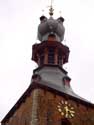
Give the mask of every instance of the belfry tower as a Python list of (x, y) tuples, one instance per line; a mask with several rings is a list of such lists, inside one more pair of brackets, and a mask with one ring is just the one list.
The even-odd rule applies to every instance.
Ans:
[(33, 45), (32, 50), (33, 50), (32, 55), (32, 60), (36, 62), (38, 64), (38, 68), (34, 70), (30, 86), (28, 88), (22, 96), (14, 106), (5, 117), (2, 121), (2, 125), (94, 125), (94, 105), (79, 96), (73, 92), (73, 91), (70, 84), (71, 78), (67, 75), (67, 71), (63, 70), (63, 65), (68, 62), (69, 54), (69, 48), (63, 44), (64, 35), (65, 31), (64, 24), (63, 26), (64, 18), (60, 17), (56, 19), (53, 18), (53, 10), (52, 5), (49, 12), (50, 16), (48, 19), (46, 16), (41, 16), (40, 19), (40, 23), (38, 27), (38, 38), (40, 42), (41, 43), (35, 44)]

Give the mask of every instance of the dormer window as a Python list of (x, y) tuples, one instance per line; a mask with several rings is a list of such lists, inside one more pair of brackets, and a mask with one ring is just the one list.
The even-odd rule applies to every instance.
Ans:
[(71, 79), (67, 76), (66, 75), (63, 79), (63, 81), (64, 85), (70, 87), (70, 83)]

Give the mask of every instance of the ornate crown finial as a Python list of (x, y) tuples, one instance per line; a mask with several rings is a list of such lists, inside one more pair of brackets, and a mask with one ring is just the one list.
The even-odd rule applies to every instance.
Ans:
[(51, 3), (49, 11), (50, 16), (54, 15), (53, 14), (54, 8), (53, 10), (52, 4), (53, 0), (51, 0)]

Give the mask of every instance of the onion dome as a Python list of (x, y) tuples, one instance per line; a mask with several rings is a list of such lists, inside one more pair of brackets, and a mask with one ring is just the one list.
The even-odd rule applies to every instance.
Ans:
[(54, 35), (56, 37), (56, 41), (60, 42), (63, 41), (64, 37), (64, 35), (65, 29), (63, 25), (64, 19), (63, 17), (59, 17), (58, 19), (55, 19), (51, 16), (48, 20), (47, 17), (43, 16), (41, 16), (40, 19), (40, 23), (38, 27), (38, 39), (42, 42), (48, 40), (48, 36), (50, 35)]

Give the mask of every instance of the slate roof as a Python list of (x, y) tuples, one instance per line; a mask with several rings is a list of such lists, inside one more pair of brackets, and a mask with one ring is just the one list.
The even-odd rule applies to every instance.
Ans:
[[(66, 86), (62, 86), (61, 88), (61, 86), (57, 84), (53, 84), (53, 82), (50, 82), (48, 79), (48, 81), (44, 79), (38, 79), (36, 80), (32, 79), (30, 86), (28, 88), (17, 102), (13, 107), (4, 118), (1, 122), (1, 123), (5, 123), (15, 112), (20, 106), (24, 101), (25, 103), (26, 97), (27, 99), (28, 95), (29, 97), (32, 91), (33, 90), (37, 88), (40, 88), (46, 91), (50, 91), (51, 92), (67, 98), (70, 99), (74, 100), (75, 101), (79, 104), (82, 104), (88, 107), (93, 107), (94, 109), (94, 104), (93, 104), (85, 99), (81, 97), (74, 93), (72, 89)], [(41, 75), (40, 69), (41, 71), (43, 67), (41, 68), (37, 68), (39, 69), (34, 70), (34, 74), (35, 76), (36, 72), (40, 75)], [(63, 72), (65, 74), (62, 74), (62, 75), (66, 74), (64, 75), (67, 75), (67, 72), (65, 70), (61, 69), (58, 68), (59, 67), (55, 67), (53, 68), (57, 68), (61, 71), (59, 72)], [(44, 73), (43, 70), (42, 72)]]

